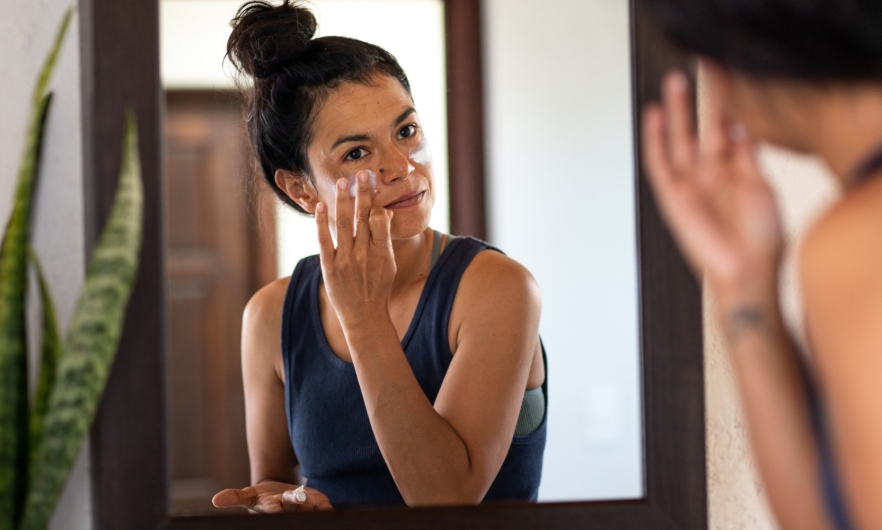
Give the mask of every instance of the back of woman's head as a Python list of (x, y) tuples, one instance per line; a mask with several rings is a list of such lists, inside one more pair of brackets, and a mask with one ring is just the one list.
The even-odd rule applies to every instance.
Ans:
[(673, 41), (690, 50), (740, 71), (762, 77), (783, 77), (814, 81), (832, 81), (882, 80), (882, 3), (878, 0), (641, 0), (652, 18)]
[(322, 104), (330, 92), (344, 82), (368, 83), (375, 74), (385, 74), (397, 79), (409, 93), (410, 89), (406, 76), (394, 57), (378, 46), (345, 37), (329, 37), (313, 38), (317, 29), (316, 19), (310, 11), (295, 1), (285, 0), (278, 6), (265, 1), (252, 1), (241, 6), (231, 24), (233, 29), (227, 45), (227, 54), (241, 74), (253, 78), (251, 86), (247, 87), (248, 135), (264, 179), (283, 201), (302, 212), (302, 208), (291, 200), (275, 183), (275, 170), (283, 169), (311, 178), (307, 154), (314, 120)]

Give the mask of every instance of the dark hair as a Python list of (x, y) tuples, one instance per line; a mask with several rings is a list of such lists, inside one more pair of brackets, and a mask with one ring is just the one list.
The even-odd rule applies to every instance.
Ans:
[(282, 4), (275, 6), (265, 1), (250, 1), (241, 6), (231, 23), (233, 30), (227, 44), (227, 54), (239, 72), (253, 78), (252, 86), (246, 88), (247, 127), (249, 139), (264, 179), (283, 201), (301, 212), (307, 213), (276, 186), (274, 175), (278, 168), (311, 176), (306, 151), (311, 140), (313, 123), (320, 106), (332, 90), (344, 82), (369, 83), (373, 75), (380, 73), (396, 78), (410, 94), (410, 87), (405, 73), (392, 55), (378, 46), (346, 37), (324, 37), (313, 39), (318, 25), (313, 14), (296, 1), (285, 0)]
[(652, 18), (674, 42), (687, 49), (743, 72), (761, 77), (782, 77), (813, 81), (833, 81), (882, 80), (882, 3), (878, 0), (641, 0)]

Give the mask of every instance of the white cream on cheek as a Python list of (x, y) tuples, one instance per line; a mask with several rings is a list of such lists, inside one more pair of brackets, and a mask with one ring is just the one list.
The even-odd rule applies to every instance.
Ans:
[[(348, 177), (350, 185), (349, 190), (351, 197), (355, 197), (357, 192), (357, 181), (356, 174)], [(377, 183), (377, 175), (373, 171), (369, 170), (363, 170), (368, 173), (372, 190), (376, 191)]]
[(424, 138), (420, 146), (410, 152), (409, 158), (414, 162), (421, 165), (426, 166), (430, 165), (432, 161), (432, 154), (428, 143)]

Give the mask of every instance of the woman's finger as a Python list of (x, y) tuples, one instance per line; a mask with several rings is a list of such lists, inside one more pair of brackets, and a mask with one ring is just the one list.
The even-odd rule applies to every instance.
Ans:
[(697, 151), (697, 143), (694, 131), (692, 106), (689, 95), (688, 79), (680, 70), (667, 74), (664, 80), (664, 106), (671, 158), (675, 166), (681, 169), (690, 167), (694, 164)]
[(354, 236), (353, 231), (353, 204), (349, 189), (350, 184), (348, 179), (342, 178), (336, 182), (336, 220), (337, 242), (337, 256), (348, 256), (352, 249)]
[(278, 495), (264, 496), (258, 504), (253, 507), (255, 512), (266, 514), (282, 513), (286, 511), (285, 506), (282, 499), (282, 495)]
[(245, 490), (239, 489), (225, 489), (218, 493), (212, 498), (212, 502), (215, 507), (221, 508), (242, 507), (251, 509), (256, 501), (257, 497), (255, 493), (245, 491), (252, 488), (246, 488)]
[(355, 214), (356, 218), (355, 235), (355, 242), (354, 244), (356, 248), (366, 248), (370, 238), (370, 223), (371, 211), (373, 200), (373, 195), (369, 180), (369, 175), (367, 171), (359, 171), (356, 176), (356, 181), (357, 191), (355, 201)]
[(717, 97), (713, 94), (708, 94), (706, 98), (706, 110), (702, 122), (701, 138), (699, 144), (699, 149), (702, 157), (706, 162), (723, 164), (730, 154), (732, 144), (729, 133), (731, 125), (726, 118), (721, 98)]
[(335, 252), (334, 245), (329, 225), (327, 206), (324, 202), (319, 202), (316, 206), (316, 211), (315, 215), (321, 262), (327, 266), (334, 262)]
[(666, 146), (666, 129), (664, 124), (665, 116), (660, 108), (656, 105), (650, 105), (645, 109), (643, 123), (643, 149), (645, 157), (645, 168), (648, 174), (650, 183), (657, 195), (665, 195), (668, 189), (672, 188), (676, 183), (676, 171), (672, 166)]
[(760, 169), (755, 150), (755, 146), (742, 125), (738, 126), (742, 129), (735, 133), (732, 161), (734, 172), (736, 177), (751, 180), (763, 180), (761, 169)]
[(373, 246), (384, 249), (391, 249), (391, 220), (394, 213), (379, 206), (375, 206), (370, 213), (370, 230), (371, 236), (370, 240)]

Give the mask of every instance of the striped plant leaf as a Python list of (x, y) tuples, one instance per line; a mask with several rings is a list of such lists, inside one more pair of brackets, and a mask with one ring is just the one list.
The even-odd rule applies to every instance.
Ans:
[(50, 392), (54, 383), (57, 364), (62, 352), (62, 347), (58, 330), (55, 306), (39, 259), (33, 248), (29, 246), (28, 251), (29, 258), (36, 271), (38, 280), (42, 310), (41, 357), (38, 381), (34, 402), (30, 414), (30, 436), (29, 440), (30, 456), (30, 470), (34, 471), (33, 463), (42, 433), (43, 420), (47, 411)]
[(50, 394), (48, 411), (43, 424), (43, 435), (37, 452), (21, 530), (45, 530), (53, 510), (96, 412), (121, 335), (126, 307), (135, 281), (141, 243), (143, 190), (138, 153), (135, 118), (128, 114), (119, 184), (107, 224), (97, 244), (87, 271), (85, 286), (79, 298), (58, 366), (55, 383)]
[(27, 279), (26, 252), (28, 235), (30, 230), (30, 215), (35, 177), (41, 150), (44, 126), (52, 96), (47, 94), (40, 101), (29, 131), (25, 157), (19, 174), (13, 210), (3, 238), (2, 259), (0, 266), (0, 530), (13, 530), (20, 518), (23, 501), (27, 491), (28, 435), (27, 356), (25, 320), (25, 298)]
[(40, 71), (36, 86), (32, 98), (32, 105), (36, 106), (47, 92), (48, 85), (50, 80), (68, 28), (75, 11), (75, 7), (69, 7), (65, 12), (56, 34), (55, 39), (49, 53), (44, 61), (43, 66)]
[(64, 16), (49, 54), (44, 62), (32, 97), (31, 112), (25, 150), (19, 173), (12, 213), (3, 235), (0, 265), (0, 530), (14, 530), (21, 516), (28, 485), (28, 446), (27, 361), (24, 305), (27, 279), (26, 252), (34, 185), (40, 156), (46, 119), (52, 96), (47, 93), (48, 84), (73, 12), (71, 7)]

